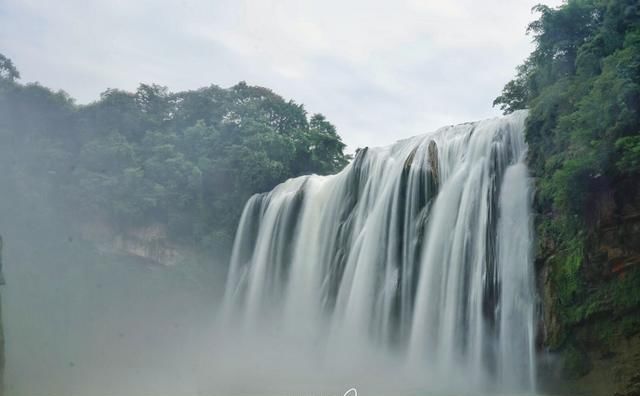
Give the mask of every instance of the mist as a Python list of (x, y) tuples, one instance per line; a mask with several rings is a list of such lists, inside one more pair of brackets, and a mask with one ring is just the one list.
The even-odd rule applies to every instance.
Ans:
[[(530, 286), (530, 237), (499, 258), (484, 255), (497, 246), (495, 221), (452, 223), (459, 205), (463, 217), (473, 214), (475, 190), (491, 196), (499, 213), (498, 195), (505, 170), (522, 162), (524, 111), (509, 117), (449, 127), (383, 148), (360, 150), (352, 161), (333, 126), (321, 115), (308, 116), (303, 108), (263, 88), (240, 84), (228, 89), (213, 87), (171, 94), (163, 87), (143, 85), (134, 93), (109, 90), (91, 106), (76, 106), (63, 95), (38, 86), (5, 81), (9, 127), (2, 133), (0, 227), (4, 241), (4, 270), (7, 283), (2, 292), (6, 348), (5, 388), (8, 395), (43, 396), (318, 394), (342, 394), (353, 387), (367, 394), (473, 393), (534, 388), (532, 293), (512, 290), (496, 301), (482, 272), (485, 261), (520, 285)], [(501, 232), (506, 242), (519, 224), (528, 224), (527, 194), (515, 195), (518, 221)], [(508, 315), (487, 318), (482, 304), (508, 309)], [(434, 264), (446, 256), (452, 268), (447, 276)], [(527, 188), (526, 168), (517, 174), (518, 189)], [(476, 246), (464, 258), (456, 253), (463, 243)], [(442, 240), (441, 229), (453, 231), (453, 245)], [(499, 322), (505, 338), (488, 330)], [(442, 290), (434, 289), (431, 282), (441, 276)], [(208, 124), (200, 118), (213, 112), (216, 116)], [(488, 165), (490, 159), (503, 167), (496, 171)], [(452, 372), (470, 376), (462, 383)], [(511, 206), (512, 194), (499, 199)], [(466, 180), (482, 170), (483, 177)]]
[[(321, 114), (308, 114), (304, 107), (269, 90), (241, 82), (227, 89), (213, 85), (193, 91), (171, 92), (164, 86), (141, 84), (135, 92), (110, 89), (89, 105), (78, 105), (68, 94), (32, 83), (21, 83), (19, 70), (0, 53), (0, 234), (4, 239), (3, 260), (6, 283), (2, 291), (6, 354), (5, 387), (6, 395), (174, 395), (227, 394), (252, 382), (250, 372), (262, 377), (260, 365), (249, 371), (254, 361), (245, 345), (256, 345), (254, 339), (234, 338), (234, 331), (219, 322), (233, 239), (242, 208), (251, 195), (268, 190), (290, 177), (308, 173), (331, 174), (343, 168), (350, 159), (333, 125)], [(257, 378), (252, 387), (286, 381), (276, 374), (268, 383)], [(292, 355), (300, 353), (294, 344), (287, 348)]]
[(1, 289), (2, 297), (6, 352), (5, 394), (37, 396), (54, 395), (198, 395), (198, 385), (205, 383), (199, 358), (204, 354), (224, 285), (225, 265), (212, 257), (187, 260), (173, 267), (150, 263), (137, 257), (103, 249), (95, 240), (88, 240), (73, 226), (80, 220), (71, 213), (56, 213), (41, 185), (24, 182), (20, 188), (4, 175), (1, 184), (12, 188), (5, 188), (0, 195), (0, 227), (4, 241), (4, 272), (6, 283)]

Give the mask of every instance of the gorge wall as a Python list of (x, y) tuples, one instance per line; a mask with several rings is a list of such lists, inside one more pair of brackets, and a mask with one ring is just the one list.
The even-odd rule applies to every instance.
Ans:
[(517, 69), (515, 78), (504, 86), (502, 93), (494, 102), (507, 113), (527, 107), (526, 138), (529, 147), (528, 166), (537, 183), (535, 203), (537, 244), (536, 257), (541, 313), (539, 346), (550, 353), (543, 362), (550, 385), (566, 384), (568, 392), (600, 395), (639, 394), (640, 269), (638, 264), (640, 247), (639, 232), (640, 124), (640, 4), (637, 0), (568, 0), (556, 8), (540, 4), (533, 9), (540, 17), (528, 26), (535, 48)]
[(546, 373), (551, 382), (563, 389), (598, 395), (640, 395), (640, 287), (640, 181), (637, 176), (615, 179), (600, 177), (594, 179), (589, 187), (584, 216), (587, 222), (580, 232), (585, 241), (584, 249), (572, 252), (561, 250), (553, 240), (545, 238), (544, 226), (555, 214), (538, 212), (538, 231), (539, 239), (537, 257), (539, 291), (543, 302), (543, 316), (542, 320), (544, 344), (552, 354), (558, 357), (552, 370)]

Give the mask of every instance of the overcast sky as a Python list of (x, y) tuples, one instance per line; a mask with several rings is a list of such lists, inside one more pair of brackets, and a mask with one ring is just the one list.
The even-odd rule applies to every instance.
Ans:
[(21, 72), (23, 82), (37, 81), (55, 89), (64, 89), (81, 103), (93, 102), (105, 88), (135, 89), (140, 82), (164, 84), (174, 91), (192, 89), (212, 84), (228, 87), (240, 81), (268, 87), (284, 97), (304, 104), (308, 112), (322, 112), (336, 125), (352, 152), (356, 147), (386, 145), (402, 138), (434, 130), (440, 126), (491, 117), (500, 113), (490, 105), (503, 86), (514, 74), (514, 69), (532, 49), (530, 37), (525, 36), (526, 25), (537, 16), (531, 13), (532, 6), (540, 2), (555, 6), (560, 0), (314, 0), (0, 0), (0, 52), (11, 58)]

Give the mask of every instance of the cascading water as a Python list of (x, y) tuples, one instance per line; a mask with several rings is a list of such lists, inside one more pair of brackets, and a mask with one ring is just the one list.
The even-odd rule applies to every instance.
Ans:
[(306, 357), (316, 367), (335, 367), (340, 362), (348, 362), (344, 367), (363, 365), (375, 356), (389, 356), (398, 371), (426, 379), (419, 386), (458, 390), (461, 386), (532, 390), (535, 382), (534, 347), (534, 314), (535, 301), (531, 249), (530, 189), (525, 160), (524, 123), (526, 112), (520, 110), (507, 117), (443, 128), (433, 133), (401, 141), (391, 147), (359, 150), (353, 162), (337, 175), (323, 177), (314, 175), (290, 179), (268, 193), (255, 195), (247, 202), (236, 237), (225, 298), (225, 319), (240, 326), (244, 335), (273, 331), (291, 345), (314, 347)]

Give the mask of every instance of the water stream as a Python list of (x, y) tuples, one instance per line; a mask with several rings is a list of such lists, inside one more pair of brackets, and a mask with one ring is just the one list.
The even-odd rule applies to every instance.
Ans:
[(336, 176), (311, 175), (288, 180), (270, 192), (253, 196), (247, 203), (237, 232), (227, 284), (223, 314), (227, 334), (234, 333), (230, 344), (247, 352), (245, 362), (251, 360), (271, 383), (308, 384), (310, 378), (334, 379), (348, 388), (351, 381), (403, 384), (406, 388), (453, 392), (478, 390), (535, 391), (535, 295), (532, 257), (531, 190), (525, 160), (524, 122), (527, 112), (521, 111), (505, 117), (447, 127), (382, 148), (361, 148), (352, 163)]

